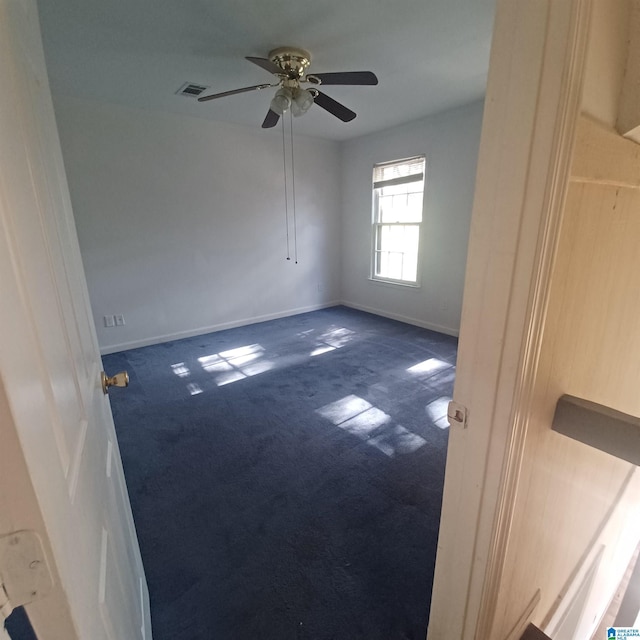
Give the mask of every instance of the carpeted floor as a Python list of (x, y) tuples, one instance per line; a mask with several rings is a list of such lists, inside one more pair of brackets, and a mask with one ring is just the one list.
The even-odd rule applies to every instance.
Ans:
[(154, 640), (423, 640), (426, 631), (437, 539), (447, 441), (446, 406), (452, 392), (457, 343), (454, 338), (342, 307), (335, 308), (105, 356), (104, 367), (109, 374), (126, 368), (131, 378), (130, 388), (111, 392), (111, 401), (136, 525), (150, 591)]

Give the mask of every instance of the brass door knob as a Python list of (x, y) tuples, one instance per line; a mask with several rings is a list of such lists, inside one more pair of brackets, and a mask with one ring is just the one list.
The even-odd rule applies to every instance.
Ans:
[(110, 386), (123, 387), (127, 387), (129, 384), (129, 376), (126, 371), (120, 372), (110, 377), (107, 376), (104, 371), (101, 374), (101, 382), (104, 395), (108, 394), (108, 390)]

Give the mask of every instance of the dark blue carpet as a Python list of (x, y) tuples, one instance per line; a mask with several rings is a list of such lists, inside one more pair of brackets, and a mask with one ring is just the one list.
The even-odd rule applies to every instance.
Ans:
[(8, 618), (7, 618), (5, 626), (12, 640), (37, 640), (36, 636), (30, 623), (23, 606), (19, 607), (16, 607)]
[(335, 308), (105, 356), (103, 362), (108, 373), (128, 369), (131, 381), (129, 390), (114, 389), (110, 394), (131, 501), (150, 591), (154, 640), (423, 640), (426, 632), (438, 532), (447, 441), (446, 406), (452, 391), (457, 344), (455, 338), (345, 308)]

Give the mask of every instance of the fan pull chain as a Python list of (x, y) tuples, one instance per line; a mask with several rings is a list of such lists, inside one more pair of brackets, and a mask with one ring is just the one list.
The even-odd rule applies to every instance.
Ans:
[(283, 156), (284, 193), (285, 205), (286, 244), (287, 252), (286, 260), (290, 260), (289, 222), (288, 209), (287, 177), (286, 162), (285, 126), (283, 117), (282, 120), (282, 134)]
[(294, 156), (293, 133), (293, 115), (290, 109), (290, 142), (291, 146), (292, 188), (293, 214), (294, 240), (294, 248), (295, 264), (298, 264), (297, 239), (296, 205), (295, 188), (295, 167)]

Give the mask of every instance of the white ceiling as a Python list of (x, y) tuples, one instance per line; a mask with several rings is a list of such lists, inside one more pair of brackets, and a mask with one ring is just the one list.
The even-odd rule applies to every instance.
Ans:
[(325, 87), (323, 91), (359, 114), (351, 123), (343, 123), (316, 105), (293, 125), (298, 132), (338, 140), (366, 134), (473, 101), (484, 95), (495, 0), (239, 0), (39, 0), (39, 7), (51, 85), (54, 93), (167, 111), (259, 127), (268, 109), (273, 90), (245, 93), (204, 103), (174, 94), (185, 81), (211, 86), (210, 94), (271, 81), (273, 76), (244, 59), (244, 55), (265, 57), (272, 48), (289, 45), (305, 48), (312, 53), (310, 72), (371, 70), (380, 78), (378, 87)]

